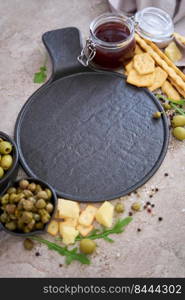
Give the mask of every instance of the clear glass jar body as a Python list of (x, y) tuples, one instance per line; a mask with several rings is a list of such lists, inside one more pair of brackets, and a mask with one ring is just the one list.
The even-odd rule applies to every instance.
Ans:
[(90, 38), (95, 48), (95, 54), (91, 62), (97, 66), (107, 69), (115, 69), (120, 67), (125, 64), (133, 57), (135, 49), (134, 29), (134, 25), (133, 21), (129, 18), (123, 15), (117, 14), (106, 13), (96, 18), (90, 25)]

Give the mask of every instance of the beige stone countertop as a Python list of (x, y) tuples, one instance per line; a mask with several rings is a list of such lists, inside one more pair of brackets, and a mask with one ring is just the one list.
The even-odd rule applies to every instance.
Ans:
[[(102, 239), (97, 241), (98, 247), (96, 253), (91, 256), (92, 262), (90, 266), (81, 265), (77, 262), (73, 262), (69, 267), (65, 265), (64, 258), (57, 253), (49, 250), (44, 245), (36, 244), (34, 251), (26, 251), (23, 247), (22, 239), (0, 232), (0, 277), (100, 277), (185, 277), (185, 143), (176, 141), (172, 136), (166, 157), (157, 173), (143, 186), (139, 189), (137, 194), (132, 194), (120, 200), (125, 203), (126, 211), (123, 216), (127, 216), (130, 206), (137, 198), (144, 202), (149, 201), (155, 205), (152, 215), (145, 210), (135, 214), (132, 223), (128, 226), (123, 234), (113, 236), (115, 243), (108, 243)], [(0, 9), (1, 13), (0, 24), (1, 31), (0, 40), (0, 88), (1, 92), (0, 103), (0, 130), (4, 131), (12, 136), (16, 119), (21, 108), (27, 99), (40, 85), (33, 83), (33, 75), (43, 63), (45, 50), (41, 41), (41, 35), (48, 30), (70, 26), (76, 26), (81, 30), (84, 38), (88, 35), (89, 22), (101, 13), (106, 12), (108, 8), (106, 0), (94, 0), (90, 1), (84, 0), (33, 0), (29, 1), (17, 0), (0, 0)], [(151, 192), (154, 188), (158, 188), (158, 192)], [(164, 218), (161, 222), (157, 219), (160, 217)], [(35, 256), (36, 252), (40, 252), (40, 256)], [(111, 202), (116, 203), (118, 199)], [(163, 175), (168, 172), (168, 176)], [(140, 233), (136, 230), (140, 228)], [(152, 193), (153, 197), (149, 198)]]

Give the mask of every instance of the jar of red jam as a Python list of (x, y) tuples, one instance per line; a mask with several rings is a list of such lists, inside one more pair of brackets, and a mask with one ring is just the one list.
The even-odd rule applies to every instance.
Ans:
[(78, 59), (82, 64), (86, 66), (90, 64), (101, 68), (110, 69), (116, 69), (120, 67), (127, 62), (133, 57), (135, 48), (134, 29), (134, 23), (132, 19), (125, 16), (121, 14), (105, 13), (94, 19), (90, 25), (90, 35), (82, 52)]

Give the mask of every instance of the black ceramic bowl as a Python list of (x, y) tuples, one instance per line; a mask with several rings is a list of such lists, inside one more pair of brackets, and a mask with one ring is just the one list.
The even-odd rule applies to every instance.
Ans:
[[(47, 183), (46, 182), (36, 178), (32, 178), (30, 177), (28, 178), (22, 178), (13, 182), (12, 182), (11, 186), (14, 187), (14, 186), (17, 187), (19, 183), (20, 180), (25, 179), (29, 181), (30, 183), (33, 182), (37, 184), (40, 184), (42, 188), (46, 188), (50, 189), (52, 193), (52, 197), (50, 201), (53, 204), (54, 208), (53, 212), (52, 212), (50, 221), (49, 222), (45, 224), (44, 228), (41, 230), (35, 230), (28, 233), (25, 233), (17, 230), (13, 231), (7, 229), (1, 221), (0, 223), (1, 229), (2, 229), (8, 233), (13, 234), (11, 235), (18, 236), (27, 237), (33, 235), (42, 233), (47, 230), (48, 225), (55, 213), (57, 208), (57, 197), (55, 192), (53, 188)], [(3, 212), (0, 207), (0, 217)], [(4, 192), (3, 194), (5, 194), (8, 189), (8, 187)]]
[(16, 144), (13, 139), (8, 136), (8, 135), (3, 132), (0, 131), (0, 138), (11, 143), (13, 147), (11, 155), (12, 155), (13, 159), (13, 164), (12, 166), (5, 174), (0, 180), (0, 195), (2, 194), (7, 187), (10, 181), (15, 179), (17, 175), (18, 171), (18, 162), (19, 158), (17, 145)]

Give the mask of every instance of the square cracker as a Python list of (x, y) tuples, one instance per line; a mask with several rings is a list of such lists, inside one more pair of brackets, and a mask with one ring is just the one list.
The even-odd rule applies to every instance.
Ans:
[(127, 78), (127, 82), (134, 85), (138, 87), (148, 87), (152, 85), (153, 85), (154, 81), (154, 72), (149, 74), (143, 75), (138, 74), (136, 70), (132, 69), (129, 73)]
[(125, 66), (126, 72), (129, 73), (132, 68), (133, 70), (133, 60), (132, 60), (126, 65)]
[(149, 74), (150, 73), (154, 72), (155, 68), (155, 63), (152, 57), (147, 53), (142, 53), (144, 54), (139, 54), (135, 55), (133, 61), (133, 65), (136, 71), (141, 75)]
[(161, 68), (160, 67), (156, 67), (154, 73), (154, 81), (153, 85), (148, 88), (150, 89), (148, 90), (153, 91), (161, 87), (167, 78), (168, 74)]
[(172, 86), (170, 82), (166, 80), (163, 84), (161, 88), (163, 92), (164, 93), (166, 94), (168, 98), (175, 100), (177, 100), (177, 101), (181, 99), (180, 95), (176, 89)]

